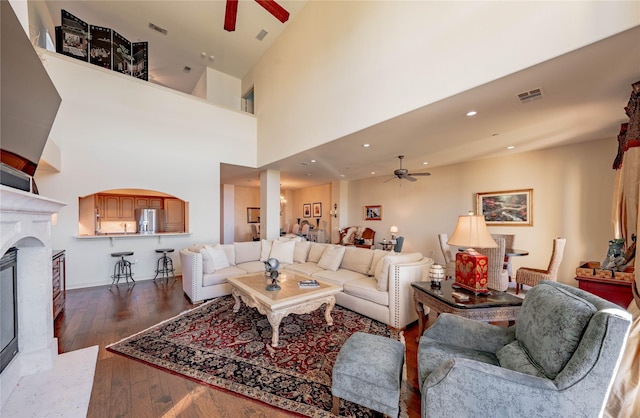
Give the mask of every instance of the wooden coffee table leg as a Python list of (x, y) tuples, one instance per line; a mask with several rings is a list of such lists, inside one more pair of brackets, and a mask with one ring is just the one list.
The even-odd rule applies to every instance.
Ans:
[(279, 327), (282, 320), (286, 315), (283, 313), (267, 313), (267, 317), (270, 324), (272, 328), (272, 347), (278, 347), (279, 339)]
[(333, 320), (331, 314), (332, 310), (335, 305), (335, 297), (331, 297), (331, 299), (326, 303), (325, 314), (325, 319), (328, 325), (331, 326), (333, 325)]
[(241, 306), (241, 300), (240, 296), (238, 292), (235, 288), (232, 288), (232, 295), (235, 301), (235, 303), (233, 307), (233, 313), (238, 312)]

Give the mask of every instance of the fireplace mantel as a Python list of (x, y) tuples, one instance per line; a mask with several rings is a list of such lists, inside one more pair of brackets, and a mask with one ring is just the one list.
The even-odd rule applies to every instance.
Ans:
[(19, 352), (2, 373), (0, 381), (1, 405), (4, 405), (21, 377), (51, 369), (57, 355), (57, 342), (54, 338), (52, 304), (52, 252), (51, 215), (58, 212), (65, 204), (59, 201), (0, 185), (0, 256), (13, 246), (18, 248), (17, 284), (18, 302), (18, 324)]

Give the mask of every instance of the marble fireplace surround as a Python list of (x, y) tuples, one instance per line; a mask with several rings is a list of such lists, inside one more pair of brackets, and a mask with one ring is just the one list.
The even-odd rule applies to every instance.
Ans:
[(58, 355), (57, 341), (54, 335), (52, 304), (52, 256), (51, 215), (58, 212), (66, 204), (48, 198), (0, 185), (0, 255), (5, 254), (10, 247), (18, 247), (17, 289), (18, 293), (18, 324), (19, 352), (16, 356), (0, 375), (0, 406), (4, 405), (22, 377), (51, 369)]

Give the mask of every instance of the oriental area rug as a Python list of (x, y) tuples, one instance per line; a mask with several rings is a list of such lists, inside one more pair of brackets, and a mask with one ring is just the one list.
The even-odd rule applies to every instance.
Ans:
[[(323, 307), (309, 314), (287, 316), (281, 321), (279, 347), (271, 347), (271, 327), (265, 316), (243, 304), (237, 313), (233, 312), (234, 300), (232, 296), (224, 296), (201, 305), (139, 333), (108, 346), (107, 350), (210, 386), (224, 389), (288, 411), (307, 416), (331, 416), (332, 398), (331, 391), (332, 369), (340, 348), (350, 335), (358, 331), (399, 339), (403, 336), (390, 329), (384, 324), (336, 305), (332, 312), (334, 326), (326, 325)], [(369, 417), (372, 411), (357, 404), (341, 400), (340, 416)]]

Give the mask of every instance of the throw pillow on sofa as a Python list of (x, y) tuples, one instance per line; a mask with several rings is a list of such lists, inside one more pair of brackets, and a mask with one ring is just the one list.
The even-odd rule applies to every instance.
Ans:
[(286, 241), (275, 240), (272, 244), (270, 253), (269, 258), (273, 258), (277, 259), (280, 263), (289, 264), (293, 264), (294, 260), (294, 253), (296, 242), (292, 240)]
[(311, 247), (311, 242), (307, 241), (300, 241), (295, 243), (295, 247), (294, 252), (293, 259), (295, 263), (305, 263)]
[(233, 244), (222, 244), (221, 246), (223, 250), (224, 250), (228, 260), (230, 266), (234, 266), (236, 265), (235, 256), (235, 249)]
[(312, 262), (318, 263), (324, 253), (330, 246), (330, 245), (312, 242), (311, 241), (311, 246), (307, 257), (307, 261)]
[(328, 270), (336, 271), (338, 270), (343, 259), (345, 253), (346, 247), (337, 245), (331, 245), (325, 251), (320, 259), (317, 263), (318, 267)]
[(272, 241), (264, 240), (265, 239), (261, 240), (261, 252), (260, 261), (264, 262), (265, 261), (269, 258), (270, 258), (270, 254), (272, 245)]
[(208, 274), (212, 273), (216, 271), (230, 266), (227, 256), (223, 248), (218, 244), (214, 246), (207, 245), (200, 251), (203, 257), (203, 273)]

